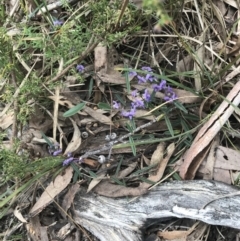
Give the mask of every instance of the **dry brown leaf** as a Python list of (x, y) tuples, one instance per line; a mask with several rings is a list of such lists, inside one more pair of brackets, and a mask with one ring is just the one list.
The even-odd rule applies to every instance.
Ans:
[(99, 166), (99, 162), (96, 162), (98, 161), (91, 159), (87, 158), (85, 159), (84, 160), (84, 164), (89, 166), (93, 168), (97, 168)]
[(26, 219), (23, 217), (19, 209), (19, 205), (18, 207), (17, 205), (14, 211), (14, 215), (19, 221), (23, 223), (27, 223)]
[(64, 155), (68, 155), (67, 154), (75, 152), (80, 146), (81, 144), (81, 134), (80, 130), (76, 124), (75, 121), (74, 121), (70, 118), (71, 121), (73, 125), (74, 129), (74, 131), (73, 136), (71, 141), (68, 145), (64, 153)]
[(162, 231), (162, 232), (160, 231), (157, 233), (159, 237), (169, 240), (175, 240), (177, 239), (179, 241), (186, 241), (186, 238), (188, 234), (188, 231), (177, 231), (173, 230), (175, 231)]
[[(193, 60), (191, 55), (188, 55), (186, 56), (176, 64), (176, 70), (178, 73), (182, 73), (193, 70), (194, 61)], [(180, 74), (179, 77), (179, 79), (183, 81), (185, 78), (184, 76)]]
[(94, 192), (98, 193), (100, 195), (108, 197), (118, 197), (135, 196), (139, 196), (144, 194), (148, 192), (148, 189), (144, 187), (140, 186), (135, 188), (133, 187), (128, 187), (117, 185), (110, 183), (107, 181), (102, 181), (101, 183), (94, 188)]
[(153, 153), (151, 158), (150, 165), (156, 165), (156, 166), (160, 163), (161, 163), (163, 159), (164, 149), (165, 151), (165, 146), (166, 146), (164, 142), (163, 142), (159, 144), (158, 145), (156, 149)]
[(107, 83), (119, 85), (122, 84), (126, 84), (126, 80), (124, 76), (121, 75), (121, 73), (115, 70), (112, 70), (107, 73), (99, 72), (98, 75), (99, 78), (102, 82)]
[[(193, 142), (189, 150), (185, 154), (184, 158), (184, 162), (180, 169), (180, 176), (184, 179), (192, 179), (195, 175), (196, 171), (199, 166), (201, 162), (199, 162), (201, 156), (201, 161), (203, 161), (203, 157), (207, 151), (208, 147), (212, 140), (222, 127), (234, 111), (234, 106), (238, 106), (240, 102), (240, 81), (238, 81), (230, 92), (226, 98), (222, 103), (211, 117), (205, 124), (201, 129), (196, 137)], [(229, 104), (229, 102), (232, 103), (233, 104)]]
[(97, 47), (94, 50), (94, 62), (95, 60), (94, 64), (95, 70), (97, 73), (101, 68), (105, 68), (105, 72), (106, 71), (107, 65), (107, 46), (101, 43), (99, 43)]
[(216, 168), (214, 169), (214, 173), (213, 177), (215, 181), (220, 181), (227, 184), (231, 184), (232, 180), (231, 182), (231, 176), (229, 171), (227, 170)]
[(137, 109), (135, 113), (135, 117), (138, 118), (139, 118), (151, 121), (154, 120), (155, 117), (151, 114), (147, 114), (149, 113), (149, 111), (141, 109)]
[(55, 180), (50, 183), (41, 196), (32, 208), (29, 213), (30, 217), (36, 216), (39, 213), (48, 205), (53, 201), (54, 197), (64, 190), (67, 187), (71, 180), (73, 174), (73, 170), (71, 166), (70, 166), (65, 169), (63, 174), (61, 175), (60, 173), (55, 179)]
[(167, 147), (167, 156), (163, 159), (162, 160), (160, 163), (156, 172), (156, 174), (152, 175), (150, 175), (148, 179), (154, 182), (156, 182), (160, 181), (163, 176), (165, 170), (168, 162), (172, 155), (175, 149), (175, 145), (176, 144), (172, 143)]
[(63, 199), (62, 205), (62, 209), (67, 213), (68, 210), (73, 202), (75, 195), (79, 189), (80, 185), (77, 183), (75, 183), (75, 184), (71, 186), (66, 194)]
[[(189, 235), (195, 230), (198, 225), (201, 226), (201, 225), (198, 224), (202, 224), (199, 222), (197, 222), (193, 224), (193, 226), (186, 231), (160, 231), (156, 234), (159, 234), (157, 235), (163, 238), (169, 240), (173, 240), (186, 241), (189, 239), (186, 239), (188, 235)], [(206, 225), (205, 223), (204, 225)]]
[(216, 159), (215, 156), (215, 152), (216, 148), (219, 144), (219, 136), (216, 136), (213, 141), (211, 147), (205, 166), (205, 173), (203, 179), (208, 180), (212, 180), (213, 178), (214, 171), (215, 159)]
[(107, 125), (114, 125), (110, 118), (94, 110), (89, 107), (85, 106), (84, 111), (88, 114), (95, 119), (95, 120)]
[(93, 179), (92, 180), (89, 184), (87, 191), (87, 193), (89, 192), (101, 182), (105, 176), (107, 172), (106, 166), (104, 165), (102, 165), (100, 169), (101, 170), (100, 174), (97, 174), (97, 177)]
[[(167, 155), (163, 160), (162, 158), (157, 168), (156, 172), (149, 174), (148, 180), (152, 181), (150, 182), (155, 182), (155, 183), (161, 180), (163, 176), (165, 170), (168, 162), (173, 153), (175, 149), (175, 147), (174, 142), (167, 147)], [(145, 182), (140, 184), (140, 187), (144, 189), (144, 188), (148, 188), (152, 186), (152, 184)], [(161, 148), (160, 146), (159, 151)]]
[(117, 177), (119, 179), (123, 178), (127, 176), (135, 170), (135, 169), (138, 164), (138, 162), (132, 162), (134, 163), (130, 163), (128, 167), (119, 172), (119, 173)]
[(12, 110), (11, 112), (7, 112), (9, 113), (3, 115), (0, 119), (0, 128), (4, 130), (6, 129), (13, 124), (14, 113)]
[(34, 217), (30, 218), (29, 222), (30, 223), (26, 224), (26, 228), (28, 233), (32, 239), (34, 241), (49, 241), (47, 231), (48, 227), (42, 227), (40, 223), (39, 217), (37, 216)]
[(239, 159), (240, 161), (240, 155), (239, 151), (234, 150), (230, 148), (227, 148), (222, 146), (218, 146), (216, 150), (216, 160), (215, 167), (227, 170), (239, 170), (240, 172), (240, 164)]

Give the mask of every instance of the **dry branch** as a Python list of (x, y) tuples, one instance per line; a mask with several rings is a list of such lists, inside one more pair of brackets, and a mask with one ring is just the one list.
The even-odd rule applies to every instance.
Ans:
[[(102, 241), (115, 240), (135, 241), (142, 240), (142, 231), (146, 222), (152, 219), (161, 221), (162, 218), (170, 217), (187, 218), (200, 220), (209, 224), (226, 226), (236, 228), (240, 228), (240, 196), (237, 188), (219, 182), (199, 180), (195, 181), (171, 182), (165, 183), (155, 188), (145, 195), (131, 201), (127, 198), (113, 199), (97, 195), (92, 193), (86, 194), (82, 191), (77, 194), (74, 201), (74, 220), (86, 228)], [(225, 198), (221, 198), (226, 195), (233, 194), (235, 191), (236, 195)]]

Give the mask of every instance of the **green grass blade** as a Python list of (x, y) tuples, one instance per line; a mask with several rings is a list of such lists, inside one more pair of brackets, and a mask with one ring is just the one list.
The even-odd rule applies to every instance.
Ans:
[(136, 156), (136, 147), (133, 139), (130, 135), (129, 140), (132, 151), (133, 155)]
[(171, 122), (167, 115), (164, 116), (166, 124), (170, 133), (173, 138), (174, 136), (174, 130), (173, 130)]
[(72, 116), (77, 113), (79, 113), (77, 112), (81, 110), (85, 107), (85, 103), (81, 103), (73, 107), (67, 111), (63, 114), (63, 117), (68, 117)]

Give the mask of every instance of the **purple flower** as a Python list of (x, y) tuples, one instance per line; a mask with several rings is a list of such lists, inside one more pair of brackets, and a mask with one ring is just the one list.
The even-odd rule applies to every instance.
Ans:
[(70, 164), (74, 159), (74, 157), (70, 157), (66, 159), (63, 161), (63, 166), (66, 166)]
[(151, 82), (156, 81), (156, 79), (153, 75), (149, 74), (147, 74), (145, 78), (146, 80)]
[(142, 94), (143, 99), (147, 102), (150, 102), (151, 98), (151, 96), (147, 89), (145, 89), (143, 96)]
[(85, 68), (83, 65), (77, 65), (76, 69), (78, 70), (76, 71), (80, 71), (78, 72), (83, 73)]
[(54, 26), (61, 26), (63, 23), (63, 21), (59, 20), (54, 20), (53, 22)]
[(51, 154), (54, 156), (56, 156), (62, 153), (62, 151), (63, 150), (59, 149), (55, 151)]
[(152, 87), (156, 93), (157, 92), (163, 90), (165, 90), (166, 86), (166, 82), (167, 81), (163, 80), (158, 84), (153, 84)]
[(122, 116), (127, 117), (131, 120), (134, 116), (136, 112), (136, 109), (135, 108), (131, 108), (131, 110), (129, 111), (122, 111), (121, 115), (122, 113)]
[(119, 109), (121, 107), (120, 103), (116, 102), (118, 101), (113, 101), (113, 108), (115, 109)]
[(145, 71), (152, 72), (152, 69), (150, 67), (146, 66), (142, 67), (141, 69)]
[(177, 97), (175, 93), (170, 86), (167, 86), (164, 91), (165, 95), (164, 100), (166, 101), (170, 101), (171, 102), (175, 100), (176, 98), (177, 100)]
[(128, 73), (130, 77), (134, 77), (138, 75), (137, 74), (135, 71), (129, 71), (129, 73)]
[(135, 90), (131, 92), (131, 96), (133, 97), (137, 97), (138, 93), (138, 92), (139, 91)]
[(159, 89), (159, 85), (157, 84), (153, 84), (152, 87), (155, 92), (157, 92), (161, 89)]
[(139, 84), (144, 83), (147, 81), (144, 77), (137, 75), (138, 81)]
[(161, 82), (159, 84), (159, 90), (162, 90), (166, 88), (166, 80), (161, 80)]
[(132, 107), (135, 108), (139, 108), (137, 107), (144, 108), (145, 107), (144, 102), (143, 100), (139, 99), (135, 99), (132, 103)]

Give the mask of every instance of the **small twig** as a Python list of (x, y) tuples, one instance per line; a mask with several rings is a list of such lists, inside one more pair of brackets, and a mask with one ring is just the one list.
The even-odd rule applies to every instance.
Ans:
[(99, 153), (103, 151), (110, 150), (112, 149), (113, 145), (117, 144), (117, 143), (121, 142), (125, 139), (131, 136), (137, 132), (145, 128), (150, 126), (156, 122), (159, 121), (162, 116), (162, 115), (158, 117), (149, 122), (138, 127), (130, 133), (127, 134), (122, 136), (116, 140), (110, 142), (106, 145), (99, 149), (91, 151), (86, 152), (86, 153), (79, 158), (80, 163), (81, 162), (86, 158), (92, 155), (98, 154)]
[(203, 206), (202, 209), (206, 208), (206, 206), (207, 206), (213, 202), (219, 200), (220, 199), (232, 197), (239, 195), (240, 195), (240, 191), (236, 191), (238, 192), (231, 193), (226, 195), (220, 196), (210, 201)]
[[(14, 141), (17, 136), (18, 131), (17, 122), (18, 105), (18, 100), (16, 99), (14, 99), (14, 115), (13, 119), (12, 130), (11, 145), (15, 144), (14, 143)], [(11, 72), (11, 78), (12, 76), (11, 80), (13, 85), (14, 85), (15, 89), (17, 89), (18, 88), (16, 78), (15, 70), (13, 69)], [(10, 55), (10, 60), (12, 65), (14, 65), (13, 61), (12, 52)]]

